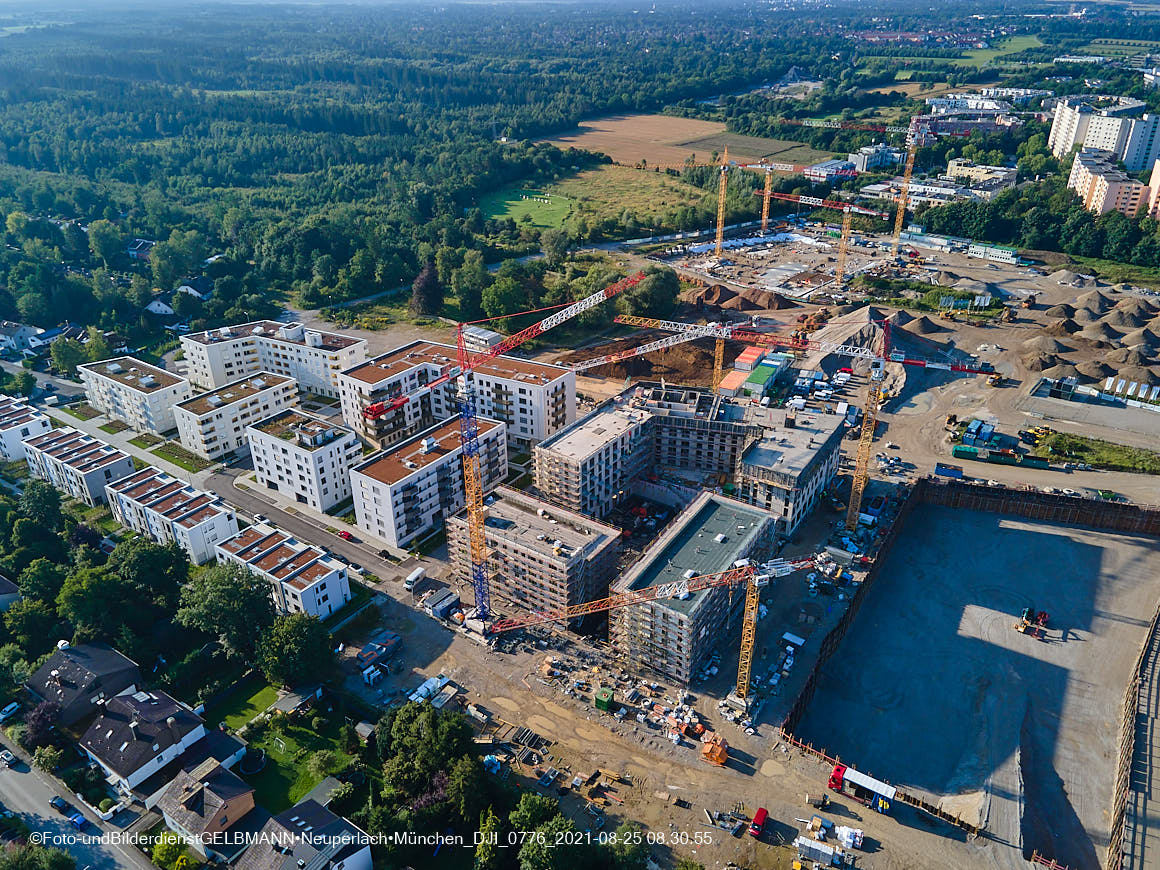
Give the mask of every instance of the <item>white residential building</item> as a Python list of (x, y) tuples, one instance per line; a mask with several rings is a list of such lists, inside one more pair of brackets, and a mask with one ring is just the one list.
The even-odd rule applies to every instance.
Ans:
[(177, 542), (195, 564), (203, 564), (216, 558), (216, 544), (238, 532), (236, 513), (216, 495), (203, 492), (157, 468), (151, 466), (105, 486), (106, 496), (112, 515), (122, 525), (163, 544)]
[(42, 328), (5, 320), (0, 320), (0, 349), (17, 352), (30, 348), (30, 339), (45, 332)]
[[(459, 418), (455, 417), (400, 444), (387, 448), (351, 470), (351, 482), (358, 525), (364, 532), (397, 548), (404, 548), (417, 539), (441, 526), (446, 519), (466, 506)], [(501, 484), (507, 475), (506, 425), (501, 422), (481, 418), (477, 420), (482, 489), (486, 492)]]
[(102, 414), (121, 421), (137, 431), (160, 435), (175, 428), (174, 406), (192, 396), (192, 390), (187, 380), (163, 369), (153, 366), (130, 357), (124, 356), (78, 366), (78, 372), (84, 384), (88, 403)]
[(949, 93), (940, 97), (930, 97), (925, 100), (931, 114), (938, 115), (966, 112), (977, 114), (1004, 114), (1012, 110), (1011, 104), (1002, 100), (980, 94), (964, 93)]
[(1160, 155), (1160, 115), (1144, 113), (1138, 117), (1130, 117), (1147, 104), (1133, 98), (1087, 95), (1061, 99), (1056, 106), (1048, 144), (1054, 156), (1062, 159), (1078, 145), (1082, 148), (1110, 152), (1113, 159), (1123, 161), (1127, 172), (1134, 173), (1151, 167)]
[(856, 171), (861, 173), (872, 172), (876, 170), (888, 170), (901, 163), (905, 158), (905, 152), (884, 143), (875, 143), (877, 144), (862, 147), (856, 152), (848, 154), (848, 160)]
[[(340, 373), (342, 413), (345, 421), (364, 441), (383, 448), (458, 413), (455, 381), (448, 382), (399, 408), (376, 416), (363, 413), (370, 406), (416, 391), (457, 366), (457, 349), (450, 345), (418, 340)], [(473, 370), (478, 416), (505, 422), (510, 446), (525, 450), (572, 422), (576, 416), (575, 373), (568, 369), (508, 356), (498, 356)]]
[(240, 565), (269, 582), (272, 599), (277, 610), (283, 613), (301, 612), (323, 619), (340, 609), (351, 597), (347, 565), (318, 547), (300, 542), (288, 534), (261, 522), (245, 529), (216, 546), (218, 563)]
[(350, 469), (362, 459), (362, 444), (351, 430), (295, 410), (288, 410), (249, 426), (247, 432), (254, 469), (259, 483), (320, 511), (325, 511), (351, 496)]
[(256, 321), (250, 323), (183, 335), (181, 341), (190, 380), (205, 387), (219, 387), (260, 372), (268, 372), (294, 378), (303, 390), (331, 397), (338, 397), (338, 373), (366, 359), (367, 340), (308, 328), (298, 323), (285, 324), (272, 321)]
[(34, 476), (47, 481), (66, 495), (92, 506), (105, 502), (105, 485), (134, 473), (135, 469), (132, 458), (123, 452), (71, 427), (63, 427), (25, 440), (25, 451), (30, 473)]
[(209, 459), (217, 459), (238, 449), (248, 449), (246, 429), (250, 424), (264, 419), (297, 403), (297, 385), (294, 378), (263, 372), (190, 398), (175, 407), (177, 427), (181, 443), (192, 452)]
[(29, 438), (50, 431), (52, 427), (48, 417), (19, 400), (8, 397), (0, 397), (0, 455), (6, 463), (25, 459), (24, 441)]

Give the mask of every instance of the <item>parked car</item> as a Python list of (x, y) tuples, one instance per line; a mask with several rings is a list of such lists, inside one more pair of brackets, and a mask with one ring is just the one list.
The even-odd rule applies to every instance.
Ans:
[(349, 531), (341, 530), (336, 532), (337, 536), (347, 541), (353, 541), (354, 537)]
[(13, 701), (2, 709), (0, 709), (0, 723), (2, 723), (13, 717), (20, 710), (20, 703)]
[(253, 517), (256, 522), (265, 523), (269, 522), (268, 518), (262, 514), (254, 514)]
[(78, 812), (74, 812), (68, 819), (71, 825), (78, 830), (82, 831), (86, 829), (90, 824), (87, 818), (82, 814)]
[(356, 563), (349, 563), (348, 567), (350, 571), (360, 574), (362, 574), (364, 570), (362, 566)]
[(71, 804), (58, 795), (54, 795), (49, 802), (51, 807), (63, 815), (70, 816), (76, 811)]
[(16, 759), (12, 752), (6, 749), (0, 750), (0, 764), (4, 764), (4, 767), (11, 768), (16, 764)]

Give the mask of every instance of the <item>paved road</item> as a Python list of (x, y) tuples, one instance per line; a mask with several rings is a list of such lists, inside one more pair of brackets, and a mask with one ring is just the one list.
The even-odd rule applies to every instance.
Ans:
[[(60, 378), (38, 371), (32, 371), (38, 386), (43, 387), (47, 383), (54, 386), (57, 395), (67, 396), (84, 395), (83, 386), (75, 382)], [(0, 360), (0, 368), (11, 374), (16, 374), (24, 370), (20, 364)]]
[[(149, 870), (153, 866), (132, 846), (101, 841), (100, 835), (109, 831), (117, 832), (118, 828), (102, 823), (85, 810), (85, 815), (92, 823), (83, 836), (76, 831), (66, 819), (49, 806), (49, 799), (56, 794), (69, 798), (54, 781), (22, 760), (12, 769), (0, 768), (0, 795), (6, 808), (19, 814), (37, 836), (43, 836), (45, 845), (54, 846), (75, 856), (78, 870), (111, 870), (116, 867), (125, 870)], [(14, 748), (5, 742), (9, 749)]]

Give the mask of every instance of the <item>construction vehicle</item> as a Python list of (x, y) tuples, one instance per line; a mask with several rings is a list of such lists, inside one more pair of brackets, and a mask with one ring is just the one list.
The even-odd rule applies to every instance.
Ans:
[(1049, 615), (1044, 611), (1036, 611), (1031, 606), (1023, 608), (1019, 619), (1013, 627), (1021, 633), (1027, 634), (1037, 639), (1044, 639), (1047, 625), (1049, 621)]
[(949, 431), (957, 431), (958, 417), (954, 414), (948, 414), (945, 419), (944, 428)]
[(989, 387), (1002, 387), (1006, 379), (1000, 374), (993, 374), (988, 377), (986, 382)]
[(719, 766), (724, 766), (728, 759), (728, 745), (725, 739), (719, 734), (715, 732), (706, 732), (702, 737), (701, 758), (707, 762)]
[(467, 350), (463, 323), (457, 329), (457, 365), (416, 390), (393, 397), (389, 400), (372, 403), (363, 409), (364, 419), (373, 420), (396, 411), (411, 402), (454, 380), (458, 381), (457, 400), (458, 404), (466, 507), (468, 516), (468, 537), (472, 579), (475, 595), (474, 623), (481, 627), (490, 615), (490, 594), (484, 526), (485, 517), (480, 466), (476, 402), (471, 373), (474, 369), (554, 327), (640, 283), (645, 277), (644, 272), (637, 272), (551, 314), (542, 320), (502, 340), (486, 351), (475, 353)]
[(694, 592), (715, 587), (745, 585), (746, 597), (742, 621), (742, 634), (736, 687), (730, 700), (744, 708), (748, 706), (751, 672), (759, 604), (760, 589), (771, 580), (817, 564), (818, 555), (793, 560), (775, 559), (756, 566), (745, 558), (726, 571), (692, 577), (613, 595), (586, 603), (548, 610), (535, 611), (495, 621), (487, 630), (490, 635), (552, 622), (564, 622), (591, 614), (667, 599), (684, 599)]
[(1036, 294), (1032, 293), (1023, 299), (1020, 304), (1020, 308), (1029, 309), (1033, 307), (1036, 301)]

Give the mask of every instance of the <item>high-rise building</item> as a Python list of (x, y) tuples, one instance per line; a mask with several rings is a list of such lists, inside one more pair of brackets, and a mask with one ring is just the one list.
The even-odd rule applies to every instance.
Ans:
[(1083, 148), (1075, 157), (1067, 186), (1078, 194), (1087, 209), (1096, 214), (1116, 211), (1133, 218), (1143, 210), (1147, 210), (1151, 191), (1149, 187), (1131, 177), (1117, 167), (1113, 153)]
[(1145, 113), (1137, 117), (1132, 116), (1147, 104), (1133, 98), (1086, 95), (1061, 99), (1057, 104), (1048, 143), (1053, 155), (1061, 159), (1078, 146), (1085, 150), (1107, 151), (1114, 156), (1110, 159), (1123, 161), (1127, 172), (1139, 172), (1152, 166), (1160, 154), (1160, 115)]

